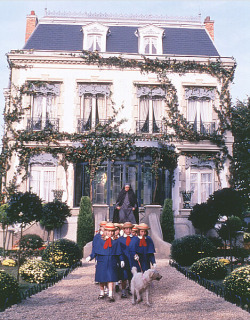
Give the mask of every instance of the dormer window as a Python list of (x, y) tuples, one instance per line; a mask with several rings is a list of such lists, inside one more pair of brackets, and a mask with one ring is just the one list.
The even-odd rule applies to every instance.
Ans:
[(138, 44), (139, 49), (139, 53), (144, 54), (156, 54), (158, 55), (163, 53), (162, 44), (162, 40), (164, 33), (164, 29), (162, 29), (152, 25), (141, 28), (140, 28), (135, 32), (136, 36), (138, 36), (139, 46)]
[(109, 28), (98, 23), (93, 23), (86, 26), (82, 27), (83, 35), (83, 48), (84, 50), (105, 52), (106, 50), (106, 38)]
[(145, 37), (144, 40), (144, 50), (145, 54), (157, 54), (157, 38), (155, 37)]

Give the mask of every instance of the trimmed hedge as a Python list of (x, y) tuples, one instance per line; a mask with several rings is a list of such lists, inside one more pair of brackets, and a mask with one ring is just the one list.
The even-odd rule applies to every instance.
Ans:
[(246, 299), (250, 299), (250, 265), (249, 265), (238, 268), (231, 272), (231, 274), (227, 276), (223, 282), (224, 285), (227, 290), (233, 294), (240, 296), (242, 298)]
[(31, 283), (42, 283), (51, 281), (57, 274), (55, 266), (49, 262), (36, 260), (34, 259), (30, 259), (20, 267), (19, 272), (19, 273), (24, 280)]
[(46, 261), (50, 262), (54, 264), (56, 268), (68, 268), (70, 267), (81, 260), (83, 255), (82, 251), (79, 247), (75, 242), (68, 239), (60, 239), (52, 243), (50, 243), (46, 248), (43, 253), (42, 258), (45, 262)]
[(16, 303), (18, 301), (19, 295), (19, 286), (17, 281), (15, 278), (4, 271), (2, 270), (0, 270), (0, 308), (4, 308), (6, 299), (11, 299), (10, 304), (12, 303)]
[(171, 247), (171, 258), (181, 265), (187, 266), (191, 265), (196, 261), (204, 257), (215, 256), (216, 252), (216, 248), (213, 244), (209, 239), (205, 237), (201, 237), (200, 235), (190, 235), (174, 240)]
[(190, 269), (191, 271), (200, 276), (207, 279), (224, 279), (227, 274), (227, 269), (223, 263), (221, 262), (216, 258), (211, 257), (208, 257), (201, 259), (193, 263)]
[(44, 242), (42, 238), (39, 236), (35, 234), (27, 234), (23, 236), (20, 241), (20, 247), (25, 250), (34, 250), (39, 248), (42, 247)]

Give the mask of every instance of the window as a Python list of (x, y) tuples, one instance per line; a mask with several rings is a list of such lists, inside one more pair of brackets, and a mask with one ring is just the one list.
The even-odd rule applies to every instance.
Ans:
[(163, 119), (164, 115), (165, 95), (166, 95), (165, 90), (159, 87), (149, 88), (151, 87), (137, 87), (137, 95), (139, 98), (139, 105), (137, 126), (137, 132), (146, 133), (159, 133), (164, 131), (164, 123)]
[(145, 54), (157, 54), (157, 38), (155, 37), (145, 37), (144, 40), (144, 50)]
[(191, 200), (191, 204), (192, 206), (198, 203), (202, 203), (207, 201), (208, 197), (213, 193), (214, 187), (213, 171), (212, 169), (204, 168), (205, 169), (199, 168), (191, 168), (190, 173), (190, 181), (188, 178), (187, 182), (189, 182), (190, 186), (187, 190), (193, 191)]
[(32, 85), (32, 89), (35, 94), (31, 95), (31, 105), (30, 118), (28, 118), (28, 130), (36, 131), (45, 129), (49, 129), (53, 130), (58, 131), (59, 127), (59, 120), (57, 117), (57, 110), (58, 98), (60, 91), (60, 84), (45, 84), (43, 85)]
[(91, 51), (101, 51), (101, 36), (99, 35), (94, 34), (92, 35), (88, 35), (88, 50)]
[(108, 118), (108, 103), (110, 92), (109, 85), (95, 84), (79, 84), (80, 106), (80, 119), (78, 119), (78, 131), (81, 132), (88, 131), (94, 128), (98, 123), (105, 124)]
[(30, 175), (30, 191), (37, 194), (42, 200), (46, 202), (50, 202), (54, 200), (54, 195), (52, 190), (56, 189), (56, 172), (55, 167), (46, 167), (35, 165), (37, 166), (31, 166)]
[(138, 38), (138, 43), (139, 53), (144, 54), (157, 54), (159, 55), (163, 53), (163, 50), (162, 39), (164, 35), (164, 29), (151, 25), (141, 28), (139, 28), (135, 33), (135, 34)]
[(109, 28), (105, 26), (98, 23), (92, 23), (90, 24), (82, 27), (83, 35), (83, 48), (84, 50), (93, 51), (98, 51), (105, 52), (106, 50), (106, 38), (108, 33), (109, 35)]
[(193, 89), (186, 89), (187, 109), (187, 120), (192, 126), (194, 130), (203, 134), (209, 134), (215, 132), (215, 123), (212, 119), (213, 110), (212, 101), (214, 98), (214, 90), (212, 91), (207, 89), (201, 88), (197, 88)]

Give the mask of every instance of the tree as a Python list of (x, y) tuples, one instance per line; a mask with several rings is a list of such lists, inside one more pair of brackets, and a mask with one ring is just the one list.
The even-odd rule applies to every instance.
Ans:
[(93, 240), (94, 232), (94, 222), (91, 207), (91, 202), (89, 197), (85, 196), (84, 195), (81, 199), (80, 204), (80, 208), (78, 217), (77, 228), (77, 244), (78, 244), (80, 248), (82, 248), (89, 242)]
[(232, 255), (233, 243), (233, 239), (236, 239), (237, 235), (237, 232), (241, 230), (242, 228), (242, 221), (239, 217), (235, 216), (230, 216), (222, 226), (218, 232), (221, 237), (225, 240), (229, 240), (230, 252), (231, 270), (232, 268)]
[(8, 229), (9, 221), (7, 216), (6, 209), (9, 206), (6, 204), (4, 204), (0, 206), (0, 221), (3, 232), (3, 255), (5, 258), (5, 251), (6, 241)]
[(161, 225), (163, 236), (163, 240), (167, 242), (172, 243), (175, 237), (174, 221), (174, 217), (172, 207), (172, 200), (170, 199), (165, 199), (162, 212), (161, 219)]
[[(42, 211), (42, 202), (40, 198), (36, 194), (29, 192), (21, 193), (23, 192), (17, 192), (12, 195), (9, 201), (6, 209), (7, 217), (9, 224), (20, 223), (21, 225), (20, 239), (21, 241), (23, 229), (27, 223), (28, 224), (34, 221), (37, 222), (41, 219)], [(18, 262), (17, 279), (19, 282), (20, 254), (21, 256), (21, 247), (19, 244), (18, 257)]]
[(188, 220), (190, 220), (195, 228), (200, 230), (201, 235), (205, 235), (210, 229), (214, 228), (215, 225), (218, 220), (218, 214), (216, 214), (208, 203), (203, 203), (199, 204), (196, 204), (191, 211)]
[[(40, 220), (41, 225), (45, 227), (45, 228), (49, 233), (55, 229), (62, 227), (65, 222), (66, 218), (71, 216), (70, 208), (69, 208), (67, 204), (56, 199), (56, 200), (47, 203), (43, 205), (42, 212), (42, 216)], [(53, 233), (52, 240), (53, 241), (54, 239), (54, 235)]]
[(234, 137), (233, 152), (233, 160), (231, 168), (232, 179), (231, 180), (231, 185), (240, 192), (247, 206), (249, 206), (250, 192), (249, 175), (250, 177), (250, 112), (250, 96), (246, 102), (238, 101), (236, 105), (232, 110), (231, 122), (232, 128), (232, 132)]
[(209, 198), (207, 202), (214, 214), (218, 216), (224, 216), (228, 217), (233, 215), (235, 216), (242, 217), (242, 213), (244, 209), (243, 201), (239, 192), (231, 188), (224, 188), (214, 192)]

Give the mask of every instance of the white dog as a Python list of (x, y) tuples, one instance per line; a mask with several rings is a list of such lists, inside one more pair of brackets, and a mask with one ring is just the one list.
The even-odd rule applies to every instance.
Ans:
[[(153, 280), (157, 280), (159, 281), (162, 277), (159, 272), (154, 269), (149, 269), (144, 272), (145, 273), (137, 272), (137, 267), (133, 267), (131, 271), (132, 271), (133, 277), (131, 281), (131, 286), (132, 302), (133, 306), (137, 301), (138, 304), (142, 299), (141, 295), (145, 290), (146, 296), (146, 302), (149, 307), (151, 305), (149, 301), (149, 294), (150, 284)], [(135, 295), (136, 297), (136, 301), (135, 300)]]

